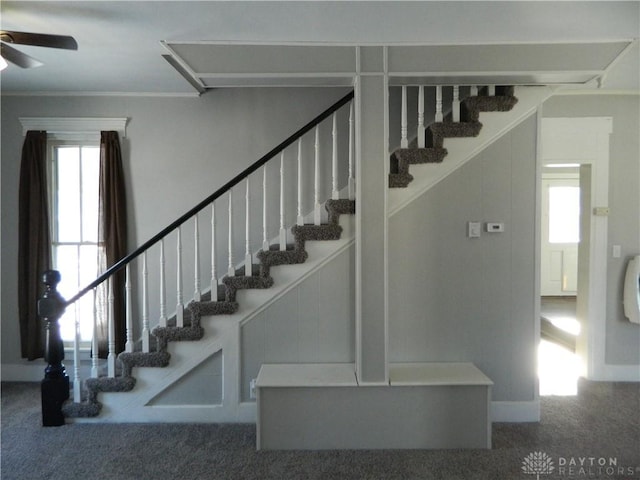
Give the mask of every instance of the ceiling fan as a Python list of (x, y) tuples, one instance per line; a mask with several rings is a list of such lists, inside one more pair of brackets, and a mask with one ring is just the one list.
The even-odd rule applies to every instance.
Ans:
[(16, 65), (22, 68), (34, 68), (43, 65), (40, 61), (8, 45), (9, 44), (27, 45), (60, 49), (77, 50), (78, 46), (76, 40), (70, 36), (46, 34), (21, 32), (0, 30), (0, 55), (3, 59)]

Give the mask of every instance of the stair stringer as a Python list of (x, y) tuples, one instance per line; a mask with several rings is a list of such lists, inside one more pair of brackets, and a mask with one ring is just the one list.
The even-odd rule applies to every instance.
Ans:
[[(160, 423), (200, 422), (204, 423), (243, 422), (256, 422), (256, 402), (240, 402), (241, 364), (240, 333), (242, 325), (247, 324), (261, 312), (354, 244), (354, 215), (340, 215), (338, 222), (343, 230), (339, 240), (307, 240), (305, 246), (308, 257), (304, 263), (272, 266), (270, 273), (275, 285), (266, 289), (246, 289), (237, 291), (238, 311), (229, 315), (203, 315), (200, 322), (205, 332), (201, 340), (188, 342), (169, 342), (167, 348), (171, 356), (170, 364), (166, 368), (136, 367), (135, 372), (136, 383), (132, 390), (123, 394), (119, 392), (101, 392), (102, 409), (99, 416), (72, 418), (67, 419), (78, 423), (137, 423), (141, 422)], [(221, 350), (223, 357), (223, 396), (221, 404), (203, 405), (147, 405), (151, 400), (177, 382), (203, 362)]]
[(503, 112), (482, 112), (481, 117), (482, 128), (477, 136), (472, 138), (448, 138), (444, 140), (448, 154), (442, 163), (435, 163), (415, 164), (411, 165), (411, 172), (413, 179), (405, 188), (390, 188), (388, 194), (389, 216), (394, 215), (445, 178), (465, 164), (490, 145), (537, 111), (538, 107), (554, 93), (554, 88), (546, 86), (537, 86), (533, 87), (515, 87), (514, 96), (518, 98), (517, 104), (509, 111)]

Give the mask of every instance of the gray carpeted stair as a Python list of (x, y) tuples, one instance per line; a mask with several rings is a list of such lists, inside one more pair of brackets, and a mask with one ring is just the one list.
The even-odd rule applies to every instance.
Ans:
[(225, 276), (219, 286), (218, 298), (225, 298), (221, 301), (210, 301), (210, 293), (206, 294), (201, 301), (191, 301), (185, 309), (183, 328), (175, 326), (175, 318), (169, 319), (167, 327), (155, 327), (151, 333), (156, 342), (156, 351), (146, 353), (141, 351), (119, 353), (117, 360), (120, 375), (115, 377), (102, 376), (85, 380), (84, 384), (83, 399), (81, 403), (67, 402), (63, 407), (63, 414), (68, 417), (94, 417), (99, 415), (102, 405), (98, 400), (98, 392), (127, 392), (134, 388), (136, 381), (132, 374), (133, 367), (151, 367), (164, 368), (170, 364), (170, 354), (167, 350), (168, 341), (198, 341), (204, 336), (204, 330), (200, 324), (202, 316), (232, 314), (237, 311), (236, 292), (241, 289), (259, 289), (270, 288), (274, 282), (269, 272), (272, 266), (304, 263), (308, 256), (305, 247), (305, 242), (311, 240), (337, 240), (341, 236), (342, 228), (338, 223), (341, 214), (355, 214), (355, 202), (350, 200), (328, 200), (325, 205), (328, 214), (328, 223), (321, 225), (296, 225), (291, 228), (295, 242), (282, 252), (277, 245), (272, 245), (268, 251), (259, 250), (257, 257), (260, 263), (252, 265), (252, 275), (246, 276), (244, 267), (238, 269), (233, 277)]
[(413, 180), (413, 176), (408, 172), (411, 164), (441, 163), (447, 154), (447, 150), (443, 146), (444, 138), (476, 137), (480, 133), (482, 125), (479, 121), (480, 112), (498, 112), (511, 110), (517, 102), (517, 98), (513, 95), (514, 87), (496, 87), (496, 96), (481, 95), (469, 97), (463, 100), (460, 107), (461, 122), (452, 122), (450, 118), (445, 118), (444, 122), (436, 122), (428, 126), (426, 130), (427, 148), (419, 148), (415, 145), (411, 148), (396, 149), (391, 156), (390, 171), (388, 185), (392, 188), (404, 188)]

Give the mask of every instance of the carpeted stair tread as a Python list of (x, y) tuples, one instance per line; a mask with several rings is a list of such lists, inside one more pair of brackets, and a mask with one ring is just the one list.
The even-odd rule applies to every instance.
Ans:
[(62, 412), (65, 417), (70, 418), (89, 418), (98, 416), (102, 408), (102, 403), (97, 401), (93, 402), (86, 402), (81, 402), (83, 403), (67, 402), (62, 407)]
[(481, 112), (503, 112), (511, 110), (517, 103), (513, 86), (496, 86), (495, 95), (489, 96), (486, 88), (481, 89), (480, 95), (468, 97), (461, 101), (460, 116), (461, 122), (453, 122), (450, 115), (446, 116), (445, 121), (433, 123), (426, 128), (427, 148), (416, 148), (416, 139), (411, 142), (411, 148), (403, 148), (395, 150), (390, 159), (390, 172), (388, 176), (388, 187), (393, 188), (406, 188), (414, 178), (409, 172), (409, 166), (413, 164), (441, 163), (447, 154), (447, 150), (443, 146), (444, 138), (465, 138), (478, 136), (482, 128), (479, 118)]

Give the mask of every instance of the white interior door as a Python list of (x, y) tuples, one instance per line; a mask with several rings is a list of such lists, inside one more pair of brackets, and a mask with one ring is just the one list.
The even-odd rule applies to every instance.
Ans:
[(561, 174), (552, 174), (543, 174), (542, 182), (541, 269), (541, 296), (573, 296), (577, 295), (579, 224), (580, 202), (579, 173)]

